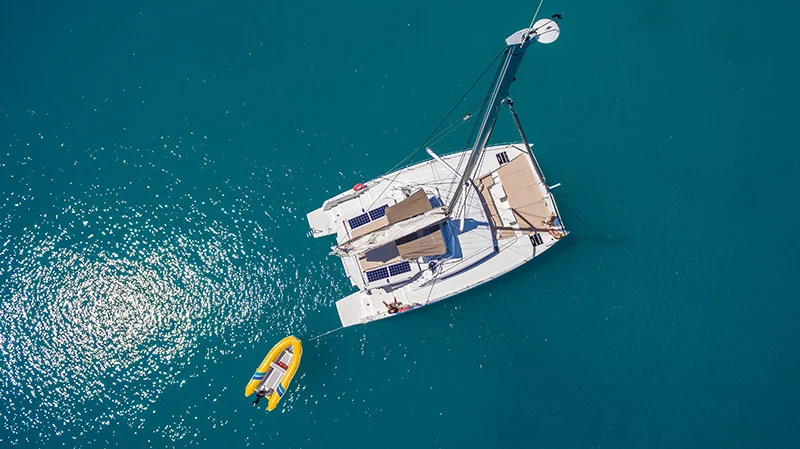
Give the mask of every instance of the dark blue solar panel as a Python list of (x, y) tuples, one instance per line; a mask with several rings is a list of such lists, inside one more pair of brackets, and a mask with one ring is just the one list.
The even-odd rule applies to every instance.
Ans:
[(390, 277), (387, 268), (383, 267), (381, 268), (366, 272), (367, 276), (368, 282), (373, 282)]
[(369, 214), (365, 213), (348, 220), (351, 230), (361, 226), (365, 225), (370, 222)]
[(409, 272), (411, 271), (411, 267), (409, 262), (402, 262), (397, 264), (389, 266), (388, 269), (390, 276), (395, 276), (400, 274)]
[(384, 205), (380, 207), (369, 211), (369, 215), (371, 219), (372, 220), (376, 220), (381, 217), (385, 216), (385, 212), (388, 205)]

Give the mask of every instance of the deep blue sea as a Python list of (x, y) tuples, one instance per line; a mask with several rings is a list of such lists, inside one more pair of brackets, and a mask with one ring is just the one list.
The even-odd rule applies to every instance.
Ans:
[[(419, 1), (67, 2), (2, 2), (0, 29), (0, 448), (204, 448), (235, 447), (326, 448), (800, 448), (800, 170), (799, 3), (643, 0), (638, 2), (545, 1), (539, 16), (564, 13), (559, 41), (529, 49), (511, 93), (549, 181), (571, 234), (547, 254), (494, 282), (413, 313), (308, 340), (339, 325), (334, 301), (352, 292), (338, 259), (328, 255), (333, 239), (311, 239), (304, 215), (344, 189), (382, 174), (420, 145), (516, 30), (528, 26), (537, 2)], [(290, 333), (306, 341), (302, 365), (276, 413), (252, 408), (242, 390), (271, 345)], [(510, 118), (502, 115), (493, 142), (517, 140)], [(440, 151), (463, 148), (461, 137)]]

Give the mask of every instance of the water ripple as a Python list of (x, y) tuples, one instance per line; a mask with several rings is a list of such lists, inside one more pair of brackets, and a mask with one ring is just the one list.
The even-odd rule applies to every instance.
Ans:
[[(0, 244), (0, 313), (0, 390), (4, 409), (0, 416), (6, 443), (41, 442), (59, 436), (95, 433), (115, 422), (127, 420), (132, 427), (142, 429), (145, 413), (150, 412), (166, 389), (198, 376), (205, 366), (233, 357), (236, 346), (291, 332), (306, 332), (303, 319), (308, 311), (327, 309), (339, 294), (337, 270), (324, 263), (299, 262), (293, 253), (276, 242), (287, 232), (287, 225), (305, 220), (284, 196), (278, 203), (266, 192), (223, 181), (209, 187), (181, 188), (178, 176), (155, 165), (159, 174), (145, 179), (170, 187), (161, 190), (155, 205), (128, 191), (128, 186), (112, 185), (102, 180), (31, 217), (20, 210), (37, 192), (22, 198), (7, 190), (0, 230), (7, 236)], [(180, 420), (149, 430), (173, 441), (200, 433), (199, 423)], [(17, 178), (22, 187), (34, 187), (32, 168), (26, 177)], [(245, 179), (253, 184), (271, 175), (266, 169)], [(131, 155), (122, 160), (123, 147), (109, 154), (119, 163), (127, 164)], [(226, 422), (211, 422), (213, 428)]]

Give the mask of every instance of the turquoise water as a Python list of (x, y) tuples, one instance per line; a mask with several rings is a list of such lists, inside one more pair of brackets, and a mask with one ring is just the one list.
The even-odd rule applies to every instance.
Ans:
[[(565, 13), (560, 41), (528, 52), (512, 94), (548, 177), (572, 235), (543, 257), (486, 286), (405, 316), (344, 330), (306, 344), (302, 367), (276, 414), (252, 409), (242, 389), (271, 345), (290, 332), (307, 340), (338, 325), (334, 301), (351, 291), (337, 259), (327, 256), (331, 240), (309, 238), (305, 214), (339, 191), (382, 173), (419, 145), (514, 31), (527, 25), (536, 4), (512, 0), (492, 9), (486, 2), (243, 2), (234, 5), (208, 2), (6, 4), (0, 19), (0, 348), (0, 447), (305, 447), (794, 448), (798, 445), (800, 269), (797, 199), (800, 187), (798, 62), (795, 56), (800, 5), (785, 3), (654, 1), (620, 4), (546, 2), (542, 14)], [(517, 139), (506, 116), (494, 141)]]

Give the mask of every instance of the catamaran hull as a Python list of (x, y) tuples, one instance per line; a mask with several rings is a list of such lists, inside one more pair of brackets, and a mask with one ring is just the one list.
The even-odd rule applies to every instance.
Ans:
[[(559, 36), (558, 20), (542, 19), (508, 37), (494, 79), (483, 104), (481, 116), (475, 124), (471, 150), (442, 157), (428, 149), (432, 159), (370, 181), (326, 201), (321, 208), (307, 215), (314, 238), (336, 233), (337, 243), (332, 250), (341, 258), (348, 278), (360, 291), (337, 302), (337, 308), (344, 327), (393, 316), (450, 297), (496, 278), (532, 259), (556, 243), (566, 232), (553, 197), (528, 142), (510, 96), (510, 89), (527, 49), (535, 42), (551, 43)], [(504, 106), (508, 107), (523, 143), (487, 147), (499, 113)], [(428, 215), (434, 213), (440, 207), (445, 222), (427, 223)]]
[[(489, 282), (518, 267), (518, 265), (493, 278), (481, 281), (449, 295), (440, 297), (425, 303), (398, 309), (398, 312), (394, 314), (379, 314), (363, 317), (353, 314), (350, 309), (353, 299), (358, 300), (363, 300), (360, 292), (355, 293), (336, 302), (337, 310), (343, 326), (347, 327), (360, 324), (364, 324), (415, 310), (421, 309), (421, 308), (466, 292)], [(530, 259), (522, 263), (524, 264), (533, 260)], [(547, 248), (543, 248), (539, 255)]]
[[(453, 296), (488, 282), (516, 268), (538, 256), (558, 242), (567, 232), (557, 237), (549, 232), (541, 222), (549, 215), (558, 211), (554, 199), (546, 187), (529, 189), (524, 195), (538, 196), (539, 208), (535, 225), (542, 229), (522, 232), (518, 229), (498, 229), (494, 221), (502, 222), (501, 213), (488, 205), (492, 200), (485, 191), (483, 195), (474, 184), (467, 191), (465, 226), (463, 233), (458, 214), (444, 222), (442, 229), (453, 251), (436, 263), (435, 274), (428, 271), (427, 261), (416, 262), (420, 270), (406, 283), (382, 286), (369, 283), (364, 277), (357, 257), (344, 257), (340, 260), (351, 283), (360, 290), (336, 302), (337, 310), (343, 326), (350, 326), (398, 315)], [(455, 166), (465, 153), (461, 152), (443, 156), (440, 161), (434, 160), (422, 162), (365, 183), (367, 187), (355, 195), (345, 192), (325, 202), (322, 208), (307, 215), (312, 229), (332, 229), (337, 235), (337, 242), (348, 241), (347, 224), (348, 214), (358, 213), (381, 201), (376, 195), (386, 190), (386, 178), (405, 186), (422, 187), (441, 202), (448, 201), (448, 190), (434, 187), (450, 175), (444, 164)], [(528, 161), (531, 157), (521, 144), (505, 144), (487, 148), (482, 172), (489, 174), (521, 157)], [(390, 314), (386, 304), (399, 303), (398, 312)]]

